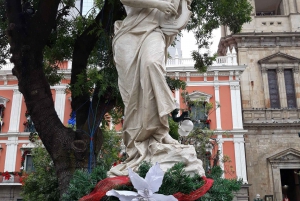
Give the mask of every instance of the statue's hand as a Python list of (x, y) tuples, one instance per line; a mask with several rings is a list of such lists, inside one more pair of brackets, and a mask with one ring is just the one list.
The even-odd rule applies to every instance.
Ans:
[(157, 5), (157, 9), (164, 13), (168, 15), (173, 14), (173, 15), (177, 15), (177, 12), (175, 8), (173, 3), (168, 2), (164, 1), (159, 1)]

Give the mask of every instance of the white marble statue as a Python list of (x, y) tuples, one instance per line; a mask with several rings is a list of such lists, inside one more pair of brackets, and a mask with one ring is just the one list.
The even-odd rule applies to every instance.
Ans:
[(122, 21), (115, 22), (115, 34), (113, 42), (114, 59), (119, 74), (118, 83), (121, 95), (125, 105), (125, 117), (123, 127), (123, 138), (128, 156), (126, 161), (112, 168), (108, 173), (109, 176), (115, 176), (128, 175), (128, 166), (136, 172), (142, 161), (149, 161), (153, 164), (158, 162), (163, 172), (178, 162), (184, 162), (186, 165), (186, 171), (192, 174), (196, 173), (200, 175), (204, 175), (201, 161), (197, 159), (194, 147), (189, 145), (182, 145), (169, 136), (168, 114), (176, 108), (173, 96), (165, 80), (165, 58), (166, 49), (173, 40), (174, 36), (168, 36), (161, 31), (159, 18), (162, 12), (168, 15), (177, 15), (177, 11), (173, 3), (157, 0), (122, 0), (128, 16)]

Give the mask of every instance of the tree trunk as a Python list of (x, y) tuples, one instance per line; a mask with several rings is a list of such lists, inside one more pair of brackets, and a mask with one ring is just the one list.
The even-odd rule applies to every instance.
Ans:
[[(23, 94), (27, 109), (35, 125), (35, 127), (45, 147), (53, 160), (59, 184), (60, 195), (66, 192), (71, 178), (75, 170), (79, 168), (87, 168), (90, 151), (89, 147), (91, 139), (90, 136), (81, 132), (75, 132), (71, 129), (64, 126), (60, 120), (55, 110), (49, 83), (46, 78), (43, 69), (43, 50), (48, 40), (50, 34), (56, 22), (57, 11), (60, 0), (46, 0), (40, 1), (38, 8), (34, 15), (31, 15), (22, 10), (21, 0), (6, 0), (6, 6), (9, 25), (7, 32), (11, 49), (11, 62), (14, 63), (13, 74), (17, 77), (18, 81), (19, 91)], [(95, 101), (99, 102), (98, 111), (93, 120), (99, 123), (107, 112), (114, 107), (115, 101), (111, 98), (110, 93), (104, 93), (101, 97), (97, 97)], [(74, 65), (79, 67), (75, 69), (75, 73), (72, 72), (72, 79), (76, 80), (76, 75), (86, 68), (88, 53), (80, 62), (75, 60)], [(93, 141), (95, 147), (93, 155), (96, 156), (101, 147), (102, 141), (101, 131), (96, 130), (95, 137)], [(87, 121), (88, 114), (88, 108), (85, 105), (82, 117), (80, 117), (80, 124), (85, 125), (92, 123)], [(83, 102), (90, 99), (86, 94), (72, 104), (73, 109)], [(109, 7), (106, 2), (105, 11), (109, 12)], [(99, 38), (92, 38), (91, 42), (95, 43)], [(90, 52), (93, 48), (93, 44), (89, 48)], [(84, 52), (88, 48), (84, 48), (80, 51)], [(95, 108), (96, 106), (93, 102), (91, 107)], [(82, 55), (79, 50), (76, 54)], [(96, 23), (100, 23), (99, 18)], [(106, 100), (110, 100), (108, 105)], [(77, 47), (82, 48), (82, 46)]]

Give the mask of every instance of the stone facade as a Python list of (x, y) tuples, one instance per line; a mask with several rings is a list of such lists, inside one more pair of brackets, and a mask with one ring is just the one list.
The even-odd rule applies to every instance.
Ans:
[[(226, 52), (233, 50), (237, 52), (239, 65), (247, 65), (247, 67), (241, 76), (241, 91), (243, 115), (243, 122), (244, 128), (248, 130), (245, 140), (247, 171), (248, 180), (250, 185), (249, 190), (250, 201), (254, 199), (256, 194), (260, 194), (262, 199), (267, 195), (273, 195), (273, 200), (281, 201), (284, 193), (281, 186), (285, 185), (282, 171), (287, 170), (300, 170), (300, 136), (297, 135), (300, 130), (300, 75), (299, 71), (300, 63), (300, 0), (260, 1), (248, 0), (254, 7), (252, 14), (252, 21), (244, 25), (241, 33), (232, 35), (226, 27), (222, 27), (222, 37), (219, 46), (219, 55), (225, 55)], [(286, 85), (285, 70), (289, 70), (292, 74), (293, 89), (295, 94), (295, 106), (290, 106)], [(269, 70), (275, 71), (275, 81), (278, 87), (278, 93), (279, 107), (275, 106), (271, 103), (275, 97), (270, 94), (270, 88), (269, 84), (270, 80)], [(299, 178), (295, 177), (295, 186), (290, 201), (296, 201), (300, 200), (300, 193)]]
[(0, 195), (1, 201), (21, 201), (22, 199), (20, 195), (21, 191), (20, 185), (4, 185), (6, 186), (2, 185), (2, 187), (0, 184)]

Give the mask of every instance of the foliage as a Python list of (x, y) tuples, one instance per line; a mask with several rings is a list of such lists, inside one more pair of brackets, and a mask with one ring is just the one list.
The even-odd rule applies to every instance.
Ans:
[(195, 61), (194, 68), (198, 70), (200, 72), (206, 72), (208, 67), (212, 65), (215, 60), (217, 56), (215, 55), (210, 57), (208, 53), (201, 54), (197, 51), (193, 51), (191, 55), (192, 55), (192, 57)]
[(5, 6), (4, 0), (0, 0), (0, 68), (1, 70), (1, 66), (6, 64), (7, 62), (5, 61), (9, 58), (10, 54), (9, 53), (8, 38), (6, 35), (6, 29), (8, 25)]
[(179, 79), (175, 79), (167, 76), (166, 79), (168, 85), (172, 92), (173, 92), (173, 94), (176, 89), (180, 89), (185, 90), (186, 86), (186, 82)]
[(200, 176), (195, 174), (194, 176), (191, 176), (187, 174), (184, 170), (185, 165), (182, 163), (176, 163), (175, 165), (168, 170), (167, 171), (164, 176), (163, 182), (158, 192), (158, 193), (167, 195), (171, 195), (177, 192), (181, 192), (185, 194), (188, 194), (193, 191), (201, 187), (204, 183)]
[(179, 124), (175, 122), (174, 121), (171, 117), (168, 118), (169, 124), (169, 130), (170, 128), (169, 133), (170, 135), (173, 139), (178, 140), (179, 138), (180, 137), (178, 132)]
[[(161, 186), (158, 192), (156, 193), (161, 194), (168, 195), (172, 195), (178, 192), (181, 192), (187, 194), (201, 187), (204, 183), (200, 176), (198, 175), (191, 176), (186, 173), (184, 169), (185, 165), (182, 163), (177, 163), (167, 171), (164, 175), (163, 181)], [(146, 174), (152, 166), (153, 165), (149, 162), (143, 161), (140, 166), (138, 170), (138, 173), (141, 177), (145, 178)], [(130, 186), (121, 186), (115, 189), (119, 190), (123, 190), (136, 191)], [(100, 201), (116, 201), (120, 199), (113, 197), (105, 197)]]
[(94, 188), (97, 183), (101, 180), (105, 179), (107, 176), (106, 174), (108, 170), (103, 166), (100, 165), (95, 167), (91, 173), (92, 174), (89, 173), (85, 170), (76, 170), (74, 174), (72, 179), (71, 179), (67, 193), (64, 194), (62, 198), (63, 201), (78, 200), (82, 197), (90, 193)]
[[(197, 41), (198, 49), (204, 48), (208, 48), (211, 44), (209, 41), (212, 35), (212, 31), (217, 28), (221, 25), (226, 25), (232, 33), (236, 33), (240, 32), (243, 24), (251, 21), (250, 13), (251, 14), (252, 7), (248, 0), (193, 0), (191, 7), (192, 15), (190, 20), (187, 26), (187, 31), (193, 31)], [(214, 60), (215, 56), (211, 57), (206, 53), (200, 55), (199, 50), (192, 52), (192, 56), (195, 61), (195, 68), (201, 72), (205, 72), (207, 68)]]
[(221, 25), (226, 25), (232, 33), (236, 33), (240, 32), (243, 24), (251, 21), (250, 13), (251, 14), (252, 7), (248, 0), (194, 0), (191, 5), (192, 16), (187, 26), (187, 30), (194, 30), (195, 34), (199, 48), (205, 47), (209, 45), (208, 39), (212, 37), (211, 36), (212, 30), (217, 28)]
[(32, 149), (31, 153), (33, 157), (33, 161), (35, 169), (35, 172), (29, 174), (27, 178), (23, 180), (24, 184), (22, 187), (22, 196), (25, 201), (33, 200), (38, 201), (50, 201), (59, 200), (58, 182), (54, 168), (54, 165), (48, 153), (45, 148), (44, 148), (39, 144), (38, 146)]
[(52, 86), (56, 84), (59, 84), (62, 79), (64, 78), (64, 74), (62, 72), (58, 73), (59, 68), (58, 65), (49, 65), (45, 64), (44, 67), (44, 71), (47, 79), (50, 85)]
[(139, 176), (145, 178), (147, 173), (152, 166), (151, 162), (143, 161), (140, 166), (139, 165), (138, 172)]
[(121, 139), (120, 134), (113, 130), (102, 130), (104, 139), (99, 156), (98, 162), (96, 166), (90, 174), (85, 170), (76, 170), (70, 183), (67, 193), (63, 195), (63, 200), (68, 201), (73, 200), (77, 200), (85, 195), (89, 194), (95, 186), (97, 182), (107, 177), (106, 173), (111, 167), (113, 163), (119, 160), (120, 147)]
[[(63, 199), (67, 201), (73, 200), (77, 200), (81, 197), (89, 193), (94, 187), (97, 182), (105, 178), (107, 172), (113, 163), (119, 159), (118, 154), (120, 151), (120, 135), (114, 131), (103, 131), (104, 135), (104, 143), (101, 150), (100, 158), (99, 163), (93, 170), (90, 175), (86, 170), (76, 170), (72, 179), (69, 186), (68, 193), (63, 196)], [(32, 150), (33, 161), (35, 169), (35, 172), (29, 173), (28, 177), (24, 180), (24, 185), (22, 188), (22, 195), (24, 198), (24, 200), (35, 200), (39, 201), (46, 200), (58, 200), (59, 196), (58, 185), (54, 168), (53, 163), (46, 149), (40, 146), (40, 145)]]
[(211, 149), (215, 146), (217, 145), (217, 141), (214, 137), (214, 132), (210, 130), (207, 129), (195, 128), (188, 136), (180, 138), (180, 143), (188, 145), (186, 144), (193, 145), (195, 148), (196, 153), (198, 159), (202, 160), (204, 169), (207, 171), (211, 170), (210, 169), (211, 159), (212, 159), (211, 155), (207, 153), (207, 149)]
[(100, 164), (108, 169), (110, 169), (111, 166), (121, 158), (119, 158), (119, 154), (121, 151), (121, 135), (114, 130), (102, 130), (103, 134), (103, 144), (100, 151), (99, 155), (99, 159), (98, 159)]
[[(178, 192), (181, 192), (185, 194), (188, 194), (193, 191), (201, 187), (204, 183), (200, 176), (198, 175), (191, 176), (186, 173), (184, 169), (185, 167), (184, 163), (175, 163), (174, 166), (167, 170), (167, 171), (164, 175), (163, 183), (162, 184), (157, 194), (172, 195)], [(141, 177), (145, 177), (147, 172), (148, 172), (152, 165), (151, 163), (147, 162), (143, 161), (145, 162), (142, 162), (139, 168), (138, 173)]]
[(214, 181), (214, 183), (212, 187), (205, 195), (201, 197), (198, 201), (220, 201), (218, 200), (227, 201), (232, 201), (234, 197), (233, 192), (237, 192), (241, 187), (242, 183), (242, 179), (238, 180), (234, 179), (226, 179), (222, 178), (223, 171), (220, 167), (220, 166), (216, 166), (212, 168), (211, 173), (206, 175), (208, 178), (212, 178)]

